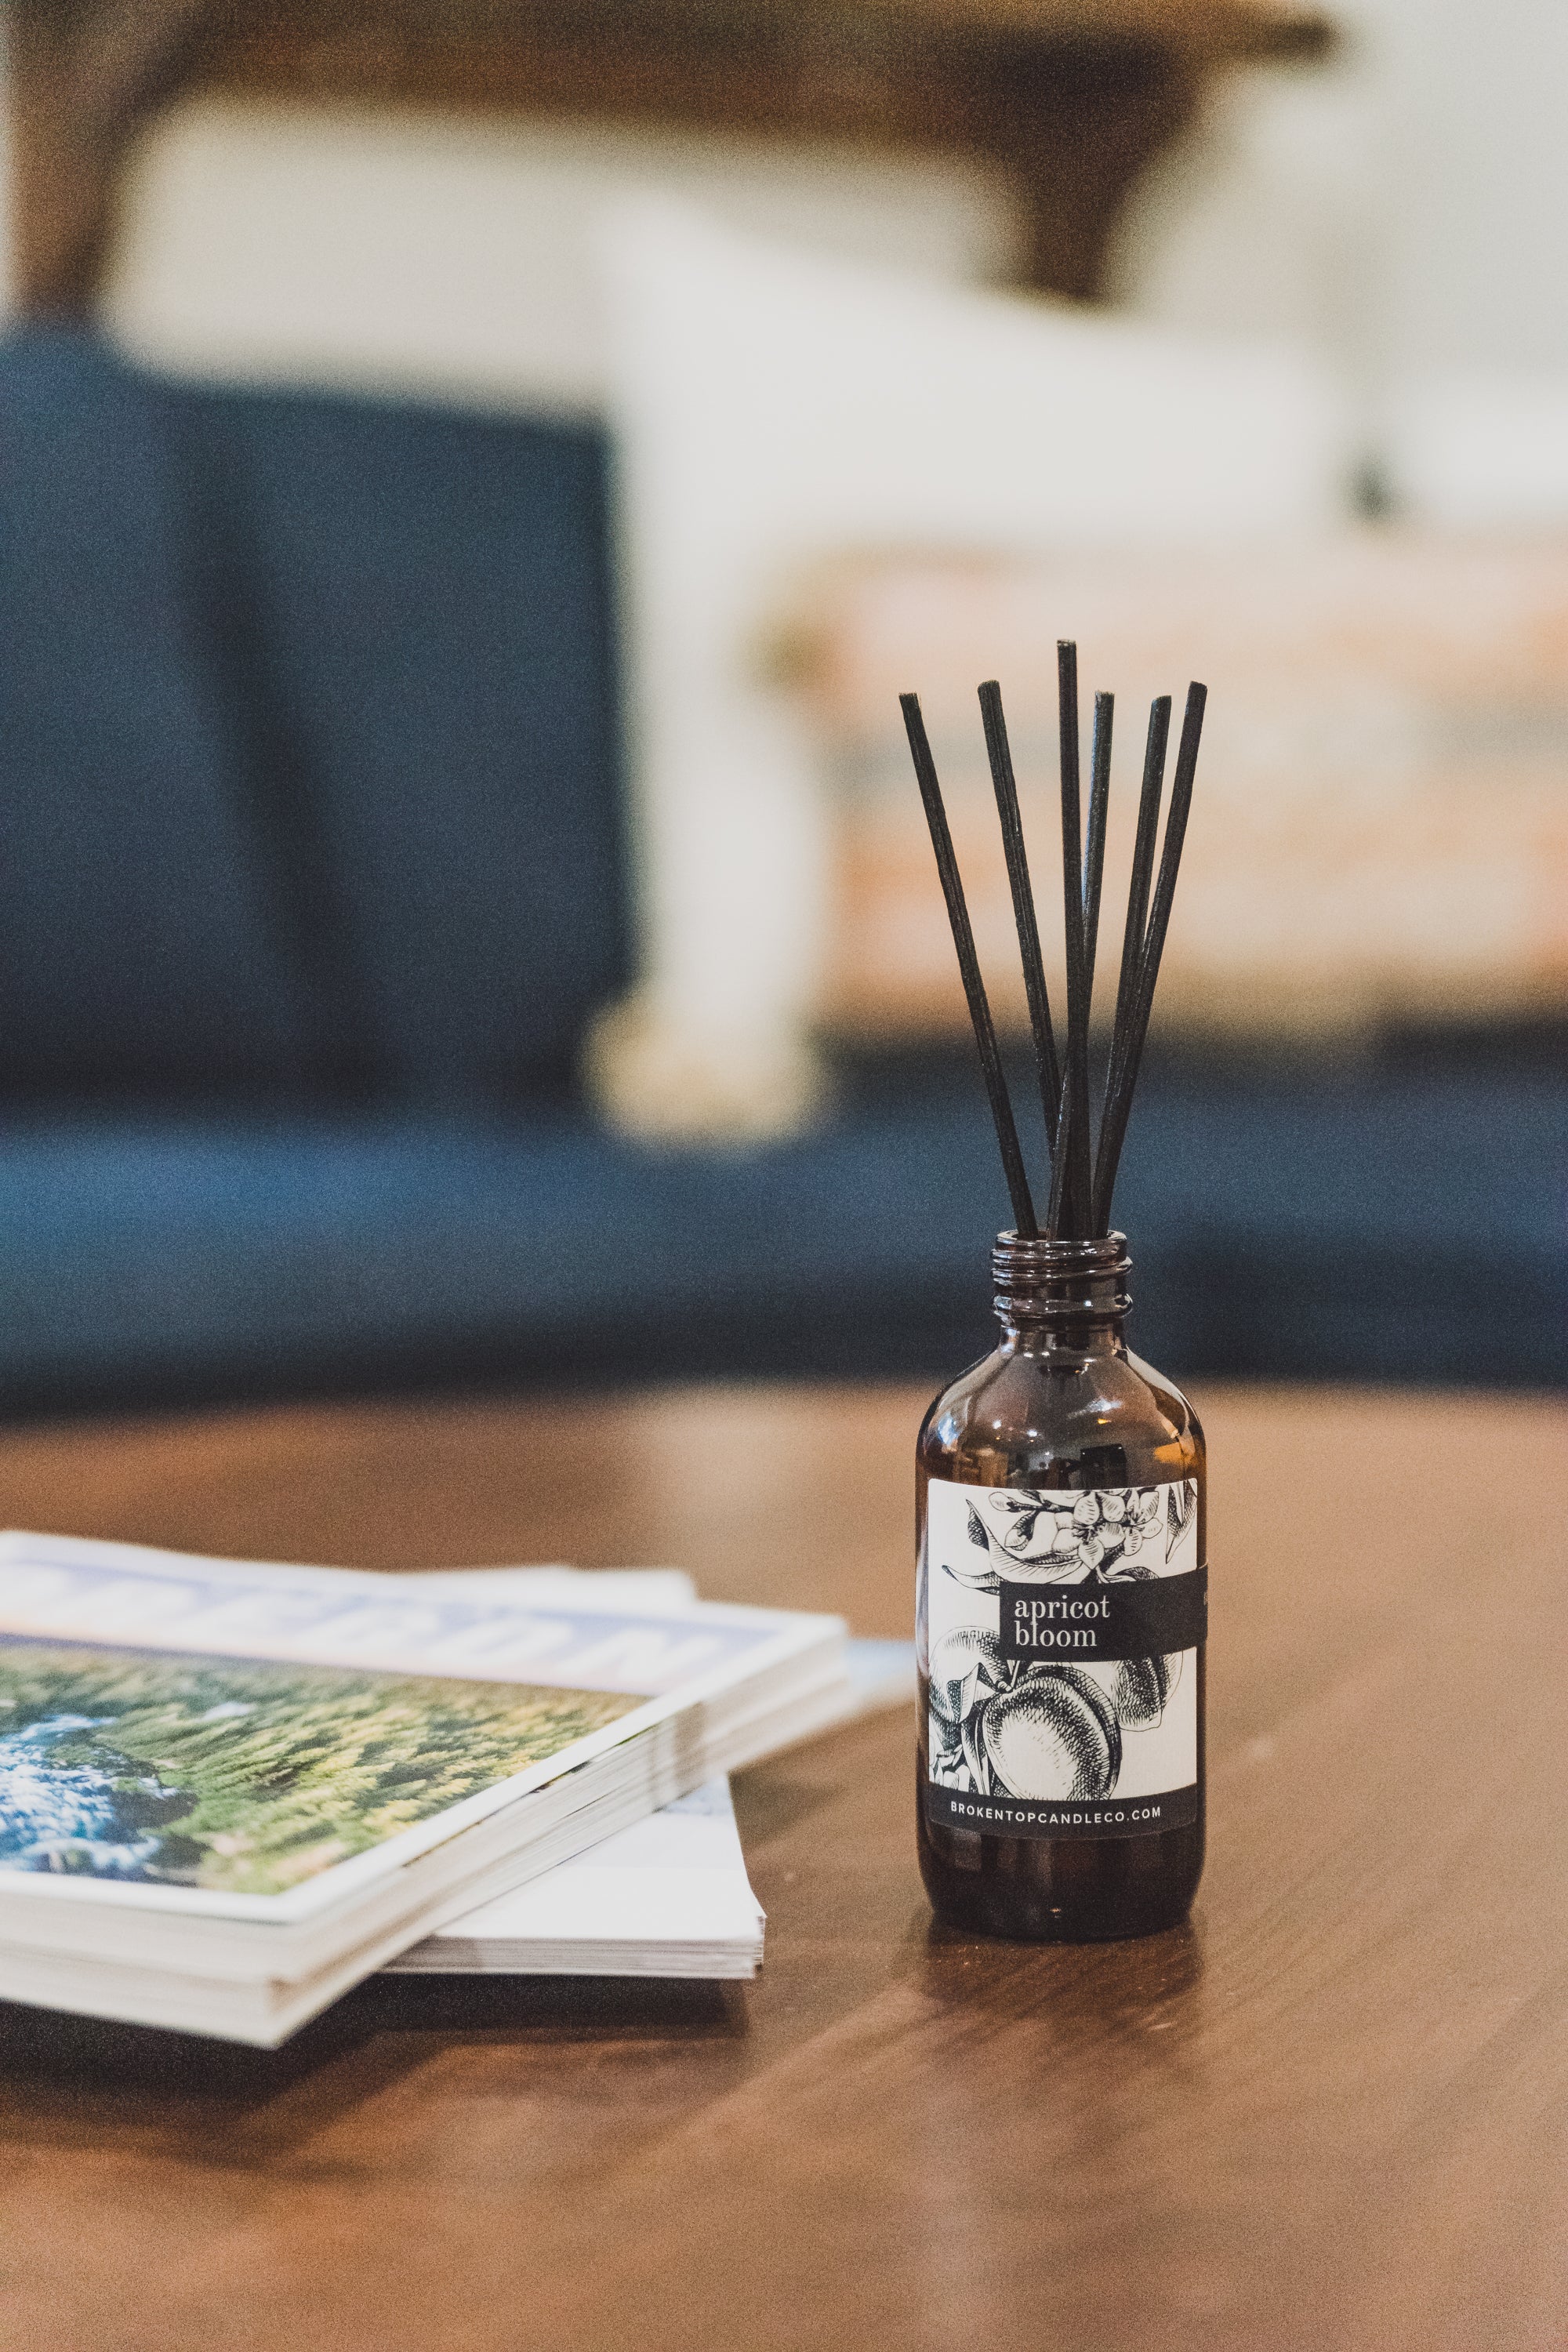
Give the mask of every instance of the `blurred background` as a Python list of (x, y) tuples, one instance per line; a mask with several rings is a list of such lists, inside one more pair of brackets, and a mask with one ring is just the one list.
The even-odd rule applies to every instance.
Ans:
[(1079, 639), (1083, 686), (1118, 693), (1110, 904), (1123, 876), (1149, 698), (1206, 679), (1212, 713), (1160, 1009), (1116, 1203), (1136, 1262), (1133, 1343), (1172, 1372), (1529, 1386), (1568, 1375), (1568, 18), (1542, 0), (7, 0), (0, 86), (0, 1410), (36, 1412), (488, 1382), (537, 1385), (732, 1373), (949, 1375), (988, 1344), (988, 1241), (1008, 1215), (896, 705), (921, 691), (1000, 1015), (1019, 1055), (1025, 1021), (973, 688), (1001, 677), (1044, 897), (1051, 867), (1055, 637)]

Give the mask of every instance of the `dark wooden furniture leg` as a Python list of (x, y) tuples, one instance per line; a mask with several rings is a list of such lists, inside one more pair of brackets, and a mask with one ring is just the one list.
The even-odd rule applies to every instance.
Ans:
[(68, 318), (91, 314), (111, 247), (123, 172), (135, 143), (165, 101), (193, 73), (204, 41), (220, 12), (219, 0), (13, 0), (10, 34), (15, 200), (14, 243), (17, 304), (24, 313)]

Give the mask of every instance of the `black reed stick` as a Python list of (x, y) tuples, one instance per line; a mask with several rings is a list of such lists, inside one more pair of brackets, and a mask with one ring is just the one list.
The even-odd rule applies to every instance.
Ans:
[(1158, 833), (1172, 705), (1169, 695), (1157, 698), (1151, 707), (1113, 1026), (1110, 1062), (1107, 1083), (1108, 1101), (1113, 1092), (1135, 991), (1144, 941)]
[(1104, 863), (1110, 789), (1114, 696), (1101, 692), (1095, 695), (1095, 716), (1091, 759), (1091, 786), (1085, 853), (1084, 884), (1086, 967), (1090, 1009), (1092, 1003)]
[(1038, 1227), (995, 1034), (978, 960), (942, 793), (916, 694), (900, 695), (900, 706), (930, 832), (1013, 1208), (1016, 1233), (1021, 1239), (1037, 1238)]
[(1172, 908), (1189, 811), (1206, 698), (1206, 687), (1194, 682), (1189, 688), (1157, 881), (1126, 1028), (1113, 1055), (1112, 1082), (1102, 1117), (1093, 1189), (1093, 1233), (1108, 1231), (1111, 1200)]
[(1067, 1161), (1060, 1193), (1060, 1220), (1076, 1238), (1086, 1232), (1090, 1208), (1088, 1034), (1089, 996), (1084, 904), (1076, 645), (1068, 641), (1058, 641), (1058, 708), (1068, 1032), (1066, 1063), (1066, 1118), (1058, 1121), (1057, 1157)]
[[(1076, 646), (1058, 643), (1068, 1033), (1061, 1056), (1052, 1027), (1036, 908), (1000, 690), (994, 680), (980, 688), (980, 700), (1023, 964), (1051, 1166), (1045, 1233), (1051, 1238), (1083, 1239), (1105, 1234), (1168, 930), (1183, 851), (1206, 701), (1206, 688), (1195, 682), (1189, 689), (1156, 879), (1154, 873), (1172, 705), (1169, 697), (1157, 698), (1151, 709), (1104, 1104), (1095, 1149), (1089, 1087), (1089, 1043), (1107, 840), (1114, 701), (1109, 694), (1096, 695), (1087, 839), (1082, 822)], [(938, 779), (916, 695), (900, 699), (1020, 1238), (1037, 1239), (1039, 1230)]]
[(1070, 1075), (1064, 1073), (1058, 1111), (1058, 1147), (1053, 1156), (1046, 1225), (1047, 1234), (1053, 1239), (1058, 1237), (1062, 1216), (1065, 1184), (1068, 1163), (1071, 1137)]
[(1037, 909), (1029, 873), (1016, 785), (998, 682), (989, 681), (980, 686), (978, 693), (1018, 937), (1047, 1144), (1054, 1154), (1061, 1080), (1041, 950)]

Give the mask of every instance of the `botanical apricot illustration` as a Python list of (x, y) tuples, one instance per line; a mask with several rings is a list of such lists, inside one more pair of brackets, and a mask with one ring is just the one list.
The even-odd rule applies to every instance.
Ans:
[[(1004, 1656), (999, 1633), (974, 1623), (949, 1630), (933, 1646), (929, 1665), (932, 1780), (957, 1789), (1023, 1798), (1099, 1799), (1114, 1791), (1123, 1761), (1123, 1734), (1158, 1726), (1182, 1672), (1183, 1655), (1063, 1663)], [(1110, 1489), (1072, 1496), (1009, 1488), (974, 1489), (965, 1521), (970, 1547), (960, 1559), (942, 1559), (942, 1571), (973, 1592), (1000, 1593), (1002, 1584), (1071, 1585), (1085, 1590), (1156, 1578), (1171, 1557), (1191, 1522), (1197, 1495), (1190, 1481), (1150, 1488)]]

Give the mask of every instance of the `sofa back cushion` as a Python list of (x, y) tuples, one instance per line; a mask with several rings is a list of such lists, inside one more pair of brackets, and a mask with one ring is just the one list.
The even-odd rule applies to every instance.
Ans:
[(195, 606), (182, 484), (161, 394), (82, 330), (34, 327), (0, 339), (0, 1089), (11, 1097), (291, 1088), (309, 1075), (313, 1039), (263, 842), (255, 833)]
[(247, 729), (256, 793), (276, 839), (289, 845), (319, 987), (339, 1007), (339, 1045), (373, 1091), (408, 1100), (513, 1092), (565, 1076), (592, 1013), (622, 985), (627, 958), (604, 438), (595, 428), (565, 422), (503, 420), (361, 399), (192, 388), (174, 394), (210, 570), (206, 604), (221, 623), (231, 691)]

